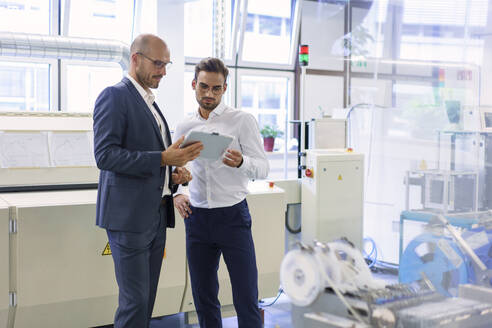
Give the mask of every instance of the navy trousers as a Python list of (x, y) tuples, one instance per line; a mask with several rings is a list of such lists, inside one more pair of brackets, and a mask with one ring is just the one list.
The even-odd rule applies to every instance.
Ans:
[(161, 207), (160, 212), (156, 216), (155, 225), (147, 231), (142, 233), (137, 233), (106, 230), (114, 262), (116, 279), (119, 287), (119, 304), (115, 315), (114, 328), (148, 328), (152, 314), (163, 258), (166, 236), (166, 224), (165, 209)]
[(210, 209), (191, 207), (192, 213), (188, 218), (184, 220), (186, 231), (186, 247), (194, 301), (201, 328), (221, 328), (222, 324), (218, 294), (219, 287), (217, 272), (219, 265), (221, 253), (228, 268), (232, 289), (234, 306), (237, 313), (239, 328), (258, 328), (262, 327), (260, 312), (258, 306), (258, 290), (257, 283), (258, 277), (254, 247), (251, 231), (251, 218), (246, 199), (234, 206)]

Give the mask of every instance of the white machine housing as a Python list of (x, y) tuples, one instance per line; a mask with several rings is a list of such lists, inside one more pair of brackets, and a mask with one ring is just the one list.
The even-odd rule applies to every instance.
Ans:
[[(307, 242), (314, 240), (322, 242), (328, 242), (345, 237), (361, 250), (363, 234), (363, 189), (364, 159), (363, 155), (342, 149), (332, 149), (328, 150), (312, 149), (306, 151), (306, 168), (303, 172), (302, 181), (302, 241)], [(308, 176), (311, 171), (312, 176)]]
[[(92, 145), (92, 118), (90, 114), (66, 113), (0, 113), (0, 327), (13, 328), (91, 327), (112, 324), (118, 300), (118, 290), (114, 274), (113, 260), (106, 251), (107, 241), (106, 231), (95, 226), (97, 191), (95, 187), (100, 172), (95, 165), (65, 165), (55, 161), (43, 166), (17, 166), (15, 161), (4, 161), (5, 155), (1, 150), (6, 148), (10, 154), (22, 159), (23, 152), (10, 150), (20, 149), (36, 137), (45, 138), (50, 161), (57, 157), (52, 155), (60, 154), (69, 159), (76, 158), (79, 143), (68, 143), (83, 135), (87, 144)], [(255, 245), (258, 270), (258, 290), (260, 299), (276, 296), (279, 284), (279, 270), (284, 251), (286, 196), (283, 190), (264, 181), (254, 181), (248, 185), (249, 194), (247, 198), (253, 223), (252, 232)], [(153, 316), (160, 316), (184, 312), (190, 313), (193, 320), (194, 307), (187, 267), (184, 222), (176, 209), (176, 228), (168, 230), (165, 253)], [(218, 274), (220, 289), (219, 297), (222, 307), (223, 316), (230, 315), (233, 302), (229, 275), (222, 260)], [(68, 145), (63, 151), (51, 152), (59, 143), (49, 143), (54, 134), (65, 137)], [(25, 136), (12, 147), (5, 142), (5, 136), (13, 133), (20, 133)], [(31, 145), (26, 153), (31, 156), (38, 150)]]
[(7, 203), (0, 199), (0, 237), (0, 261), (0, 295), (3, 297), (0, 297), (0, 327), (7, 327), (8, 315), (10, 308), (10, 297), (9, 290), (10, 292), (9, 277), (9, 208)]
[(346, 119), (322, 118), (320, 119), (314, 119), (308, 123), (309, 127), (309, 148), (314, 149), (321, 149), (346, 148)]

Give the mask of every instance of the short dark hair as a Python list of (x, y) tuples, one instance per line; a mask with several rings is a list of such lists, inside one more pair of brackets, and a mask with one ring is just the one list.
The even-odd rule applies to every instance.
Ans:
[(199, 63), (195, 65), (195, 71), (194, 80), (196, 80), (198, 76), (201, 71), (220, 73), (224, 76), (224, 84), (227, 80), (227, 79), (229, 71), (228, 69), (222, 61), (221, 59), (212, 57), (208, 57), (203, 59), (199, 62)]

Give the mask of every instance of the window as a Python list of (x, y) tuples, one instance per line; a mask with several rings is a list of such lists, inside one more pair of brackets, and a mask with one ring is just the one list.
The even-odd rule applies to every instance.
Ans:
[[(403, 7), (402, 30), (400, 49), (400, 58), (409, 59), (481, 63), (484, 44), (484, 40), (472, 36), (484, 34), (487, 21), (488, 1), (484, 0), (462, 0), (450, 2), (443, 0), (433, 0), (429, 1), (419, 0), (406, 0)], [(469, 39), (464, 45), (463, 41), (464, 38)]]
[(263, 15), (258, 15), (259, 21), (259, 33), (262, 34), (272, 35), (279, 36), (281, 35), (282, 28), (282, 24), (285, 19), (279, 17), (275, 17)]
[(257, 19), (257, 15), (252, 14), (248, 14), (247, 16), (246, 27), (246, 32), (253, 32), (255, 31), (255, 27), (256, 23), (255, 23)]
[[(293, 136), (293, 131), (294, 127), (288, 123), (289, 118), (292, 112), (292, 84), (293, 74), (285, 72), (269, 72), (268, 75), (261, 71), (245, 70), (240, 72), (238, 93), (239, 101), (239, 108), (249, 112), (254, 115), (258, 122), (259, 128), (262, 129), (265, 125), (276, 126), (283, 134), (275, 139), (274, 151), (268, 154), (271, 169), (268, 179), (281, 179), (289, 177), (297, 177), (297, 143)], [(287, 167), (284, 166), (287, 161)]]
[[(42, 0), (21, 0), (11, 1), (0, 1), (0, 31), (6, 31), (27, 33), (46, 34), (50, 34), (50, 26), (51, 22), (50, 17), (50, 1)], [(25, 24), (19, 24), (19, 22), (30, 22)]]
[[(261, 114), (264, 117), (269, 117), (268, 120), (276, 125), (281, 124), (285, 121), (288, 100), (289, 86), (289, 79), (284, 77), (256, 76), (257, 75), (243, 75), (241, 78), (241, 108), (249, 111), (259, 118)], [(266, 113), (273, 115), (273, 116), (265, 116)]]
[(101, 66), (82, 64), (78, 65), (71, 62), (66, 67), (66, 92), (63, 96), (66, 98), (65, 103), (62, 107), (62, 111), (77, 112), (93, 112), (95, 101), (100, 92), (105, 88), (118, 82), (122, 79), (122, 70), (120, 66), (116, 64), (108, 64), (105, 66)]
[(0, 61), (0, 110), (5, 111), (48, 111), (50, 107), (50, 64), (41, 64), (17, 62), (12, 62)]
[[(186, 57), (202, 58), (214, 55), (214, 44), (219, 44), (223, 42), (225, 57), (231, 58), (230, 49), (233, 11), (235, 0), (225, 0), (224, 10), (219, 13), (213, 0), (197, 0), (185, 2), (184, 7), (184, 31), (185, 39), (184, 52)], [(216, 39), (221, 37), (221, 41)]]
[[(90, 5), (85, 1), (70, 1), (70, 9), (68, 25), (68, 36), (85, 37), (119, 40), (126, 43), (130, 43), (132, 38), (134, 13), (134, 0), (91, 0)], [(65, 9), (64, 5), (66, 1), (62, 1), (62, 18)]]
[(274, 0), (270, 1), (252, 0), (248, 0), (248, 12), (242, 57), (244, 61), (262, 62), (267, 63), (284, 64), (288, 64), (289, 60), (291, 43), (291, 23), (293, 11), (293, 0)]
[(184, 31), (185, 39), (184, 50), (185, 56), (202, 58), (203, 57), (211, 56), (213, 52), (212, 45), (213, 47), (213, 0), (201, 0), (197, 1), (187, 2), (184, 5), (185, 18), (184, 16)]
[(444, 26), (449, 25), (464, 26), (466, 21), (466, 16), (468, 15), (473, 18), (467, 22), (470, 25), (481, 26), (485, 26), (487, 21), (487, 16), (488, 0), (456, 0), (451, 2), (447, 0), (405, 0), (404, 5), (403, 24), (437, 25)]
[[(0, 0), (0, 30), (24, 33), (55, 35), (59, 34), (68, 36), (116, 40), (129, 44), (136, 27), (141, 32), (156, 33), (157, 12), (157, 0), (99, 0), (77, 1), (37, 0), (16, 0), (4, 1)], [(88, 112), (92, 110), (96, 97), (103, 88), (119, 81), (122, 76), (122, 70), (118, 64), (101, 62), (95, 63), (77, 62), (61, 59), (12, 58), (4, 57), (0, 64), (0, 110), (34, 110), (39, 111), (60, 110)], [(138, 4), (139, 14), (144, 18), (135, 25), (135, 4)], [(61, 13), (56, 9), (61, 3)]]

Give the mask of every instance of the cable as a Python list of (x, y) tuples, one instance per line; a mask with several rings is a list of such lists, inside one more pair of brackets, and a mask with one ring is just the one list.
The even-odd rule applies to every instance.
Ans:
[[(367, 237), (363, 239), (363, 242), (370, 242), (372, 246), (371, 252), (368, 255), (365, 249), (365, 247), (362, 248), (363, 252), (364, 258), (370, 262), (368, 265), (369, 268), (371, 268), (376, 265), (377, 261), (377, 256), (378, 256), (376, 243), (375, 242), (372, 238), (368, 237)], [(374, 257), (373, 255), (374, 253)]]
[[(288, 214), (290, 212), (286, 211), (285, 214), (285, 226), (288, 231), (293, 234), (296, 234), (301, 232), (302, 225), (298, 225), (300, 226), (296, 229), (294, 229), (289, 225)], [(290, 205), (289, 203), (288, 207)]]
[(372, 246), (372, 248), (369, 254), (368, 255), (363, 246), (363, 250), (364, 258), (368, 261), (369, 261), (368, 267), (372, 269), (373, 267), (397, 270), (399, 269), (399, 265), (393, 264), (386, 262), (378, 260), (378, 255), (377, 246), (375, 242), (372, 238), (368, 237), (363, 238), (363, 242), (370, 242)]
[(271, 303), (267, 304), (260, 304), (264, 302), (261, 299), (259, 302), (261, 307), (267, 307), (271, 306), (276, 303), (276, 302), (279, 298), (283, 292), (283, 290), (280, 286), (278, 294), (276, 297)]

